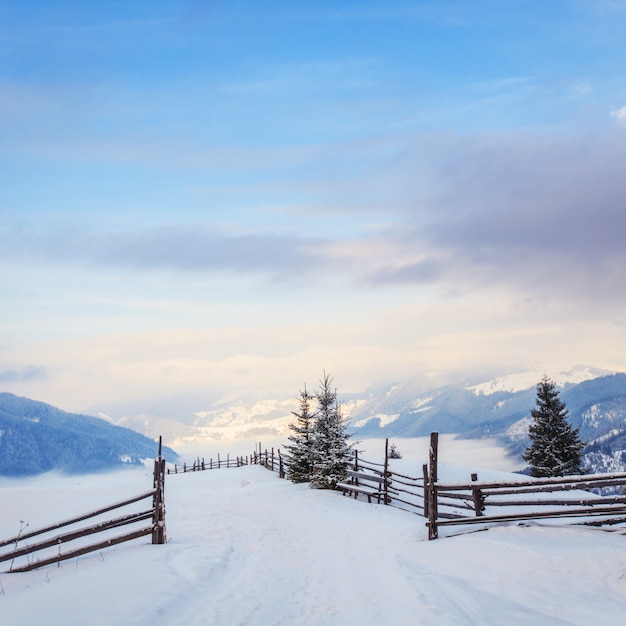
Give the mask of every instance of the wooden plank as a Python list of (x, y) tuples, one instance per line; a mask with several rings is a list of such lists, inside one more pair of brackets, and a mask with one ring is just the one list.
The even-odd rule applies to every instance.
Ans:
[(403, 480), (403, 478), (411, 478), (409, 477), (405, 477), (390, 470), (389, 475), (392, 479), (394, 483), (398, 483), (406, 486), (415, 487), (422, 489), (424, 483), (423, 479), (409, 479), (412, 481)]
[(490, 506), (555, 506), (596, 506), (606, 504), (626, 504), (626, 496), (621, 496), (617, 497), (600, 497), (592, 499), (563, 499), (545, 500), (541, 499), (527, 500), (509, 500), (505, 501), (495, 500), (491, 500), (486, 503)]
[(351, 491), (378, 496), (382, 494), (380, 490), (373, 488), (365, 486), (357, 485), (349, 483), (339, 483), (335, 486), (338, 488), (347, 491)]
[(73, 541), (73, 540), (127, 525), (150, 519), (153, 513), (152, 509), (142, 512), (130, 514), (89, 527), (80, 529), (63, 535), (59, 535), (44, 541), (17, 549), (9, 553), (0, 556), (0, 562), (2, 562), (16, 558), (48, 548)]
[[(436, 488), (440, 491), (449, 491), (470, 490), (477, 487), (483, 490), (495, 489), (502, 493), (502, 489), (507, 488), (520, 489), (526, 487), (532, 488), (546, 486), (558, 486), (566, 484), (578, 485), (574, 488), (584, 489), (580, 484), (588, 484), (592, 488), (613, 484), (618, 485), (626, 484), (626, 473), (614, 473), (612, 474), (601, 474), (568, 476), (549, 478), (540, 478), (532, 480), (524, 480), (516, 482), (492, 482), (480, 481), (472, 483), (452, 483), (438, 484)], [(607, 485), (597, 484), (606, 482)]]
[(374, 476), (361, 472), (356, 472), (353, 470), (347, 470), (347, 474), (348, 476), (362, 480), (367, 480), (372, 482), (376, 482), (381, 484), (384, 482), (384, 478), (381, 476)]
[(359, 464), (364, 463), (364, 464), (373, 466), (378, 467), (384, 467), (384, 463), (378, 463), (360, 458), (359, 459)]
[(626, 485), (626, 480), (622, 480), (616, 481), (612, 479), (608, 479), (604, 481), (598, 479), (592, 482), (588, 482), (547, 485), (541, 485), (534, 487), (508, 488), (492, 488), (484, 490), (485, 495), (505, 495), (535, 493), (544, 493), (561, 491), (584, 490), (605, 487), (616, 487)]
[(394, 490), (397, 494), (404, 493), (409, 494), (407, 495), (412, 495), (418, 498), (423, 499), (424, 497), (423, 491), (420, 490), (420, 492), (410, 490), (395, 486), (395, 482), (394, 484)]
[(478, 517), (464, 517), (455, 521), (438, 521), (437, 525), (464, 524), (498, 522), (521, 521), (535, 519), (543, 519), (563, 517), (581, 517), (603, 515), (626, 514), (626, 507), (600, 507), (596, 508), (587, 508), (555, 511), (535, 512), (531, 512), (516, 514), (493, 515)]
[(393, 497), (391, 503), (393, 507), (395, 502), (400, 502), (409, 506), (419, 509), (423, 511), (424, 510), (424, 506), (415, 502), (410, 502), (397, 497)]
[(110, 511), (139, 501), (146, 498), (154, 496), (156, 490), (153, 490), (114, 504), (93, 511), (80, 516), (51, 525), (50, 526), (19, 535), (11, 539), (5, 540), (0, 542), (0, 547), (11, 544), (48, 532), (97, 516)]
[(111, 539), (66, 553), (57, 555), (49, 558), (34, 562), (22, 567), (12, 569), (4, 573), (14, 573), (30, 571), (48, 565), (77, 557), (92, 552), (100, 550), (125, 542), (130, 541), (148, 535), (152, 534), (153, 530), (152, 526), (131, 533)]

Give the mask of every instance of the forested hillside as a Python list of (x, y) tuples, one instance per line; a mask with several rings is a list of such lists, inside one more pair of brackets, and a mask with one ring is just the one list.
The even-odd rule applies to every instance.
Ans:
[[(139, 464), (143, 458), (155, 458), (158, 448), (157, 442), (134, 431), (113, 425), (99, 418), (84, 415), (68, 413), (45, 403), (19, 397), (9, 393), (0, 393), (0, 475), (17, 476), (37, 474), (55, 469), (67, 472), (85, 472), (102, 470), (126, 464)], [(171, 459), (175, 458), (177, 453), (166, 447), (165, 454)]]

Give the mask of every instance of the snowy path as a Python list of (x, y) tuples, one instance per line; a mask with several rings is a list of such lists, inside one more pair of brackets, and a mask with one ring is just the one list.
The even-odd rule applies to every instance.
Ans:
[[(503, 624), (507, 626), (621, 623), (626, 599), (626, 537), (591, 530), (511, 527), (428, 543), (422, 518), (395, 509), (354, 501), (331, 492), (317, 491), (281, 480), (259, 466), (168, 477), (166, 489), (168, 545), (164, 546), (129, 544), (106, 553), (23, 575), (0, 575), (0, 623), (8, 626), (37, 624), (43, 617), (50, 626), (97, 625), (272, 625), (453, 626)], [(0, 486), (0, 497), (15, 508), (17, 492), (3, 493)], [(64, 478), (59, 491), (71, 493)]]

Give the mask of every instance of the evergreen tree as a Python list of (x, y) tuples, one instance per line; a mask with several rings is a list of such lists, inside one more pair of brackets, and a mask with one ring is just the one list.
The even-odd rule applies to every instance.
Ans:
[(313, 448), (314, 468), (311, 487), (320, 488), (334, 488), (336, 484), (345, 480), (347, 468), (352, 456), (351, 445), (347, 443), (350, 436), (347, 432), (347, 422), (342, 416), (336, 393), (331, 386), (333, 378), (324, 372), (323, 378), (320, 382), (320, 388), (316, 395), (318, 405), (315, 415), (315, 422), (313, 432)]
[(287, 438), (292, 444), (284, 446), (287, 452), (285, 462), (288, 477), (293, 483), (310, 482), (313, 459), (313, 428), (314, 418), (310, 404), (314, 397), (308, 393), (305, 385), (304, 391), (300, 391), (300, 412), (292, 412), (296, 419), (296, 423), (290, 423), (289, 427), (293, 434)]
[(389, 448), (388, 455), (389, 459), (402, 459), (402, 455), (401, 454), (394, 443), (392, 443)]
[(583, 449), (585, 444), (579, 440), (578, 429), (573, 429), (567, 420), (568, 412), (564, 403), (560, 400), (558, 391), (554, 382), (545, 375), (537, 386), (536, 408), (531, 411), (533, 421), (529, 428), (530, 444), (522, 458), (531, 465), (531, 475), (537, 477), (551, 477), (583, 473), (581, 467)]

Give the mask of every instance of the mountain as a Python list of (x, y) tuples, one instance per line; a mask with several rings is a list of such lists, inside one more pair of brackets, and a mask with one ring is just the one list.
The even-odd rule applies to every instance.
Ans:
[[(32, 475), (52, 470), (76, 473), (97, 471), (129, 464), (140, 464), (142, 459), (155, 457), (159, 451), (157, 442), (132, 430), (113, 425), (102, 419), (85, 415), (68, 413), (50, 405), (7, 393), (0, 393), (0, 475), (11, 476)], [(178, 456), (172, 449), (164, 448), (163, 455), (172, 460)]]
[[(521, 454), (528, 444), (527, 433), (531, 409), (535, 407), (536, 386), (545, 372), (535, 369), (487, 379), (478, 377), (442, 387), (430, 387), (425, 379), (420, 377), (387, 387), (351, 394), (339, 393), (344, 415), (348, 418), (356, 438), (426, 436), (432, 431), (459, 435), (465, 438), (497, 437), (521, 462)], [(285, 397), (266, 397), (244, 396), (222, 400), (188, 396), (136, 407), (136, 412), (129, 408), (100, 406), (92, 409), (117, 424), (131, 427), (153, 438), (162, 433), (168, 442), (214, 445), (234, 440), (247, 439), (263, 442), (285, 440), (289, 433), (288, 425), (293, 419), (291, 412), (298, 409), (298, 393), (295, 389), (292, 395)], [(581, 438), (588, 443), (587, 464), (599, 471), (626, 467), (626, 454), (622, 461), (626, 408), (626, 375), (584, 366), (578, 366), (549, 376), (557, 383), (569, 410), (572, 423), (581, 429)]]
[[(452, 433), (468, 438), (494, 437), (500, 440), (513, 455), (519, 456), (528, 446), (527, 434), (531, 410), (535, 407), (536, 385), (543, 375), (539, 372), (524, 372), (472, 385), (452, 385), (415, 396), (402, 384), (390, 389), (385, 397), (363, 403), (351, 415), (356, 435), (362, 437), (402, 437), (425, 436), (431, 432)], [(588, 444), (585, 453), (585, 462), (591, 471), (626, 471), (626, 374), (580, 367), (554, 376), (562, 399), (568, 408), (570, 423), (580, 429), (581, 438)]]

